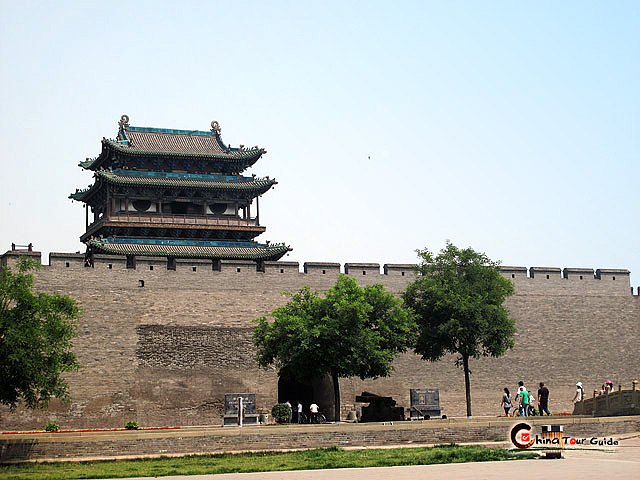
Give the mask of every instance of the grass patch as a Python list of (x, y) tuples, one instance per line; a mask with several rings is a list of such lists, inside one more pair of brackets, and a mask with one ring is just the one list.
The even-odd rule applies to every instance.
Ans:
[(514, 452), (504, 449), (473, 446), (444, 445), (435, 447), (361, 450), (346, 451), (338, 447), (325, 448), (293, 452), (262, 452), (239, 454), (224, 454), (151, 459), (84, 462), (27, 463), (7, 465), (0, 465), (0, 479), (31, 480), (41, 479), (52, 480), (74, 478), (112, 478), (235, 473), (336, 468), (371, 467), (402, 465), (415, 465), (510, 460), (522, 458), (536, 458), (538, 454), (530, 452)]

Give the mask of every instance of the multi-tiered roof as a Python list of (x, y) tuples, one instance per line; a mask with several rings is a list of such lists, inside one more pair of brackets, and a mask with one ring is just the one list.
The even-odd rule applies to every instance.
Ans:
[[(241, 176), (242, 172), (253, 165), (266, 151), (261, 148), (233, 148), (222, 141), (218, 122), (212, 122), (210, 131), (179, 130), (129, 126), (129, 116), (122, 115), (116, 140), (103, 138), (101, 155), (80, 163), (81, 167), (93, 171), (95, 182), (88, 189), (77, 191), (69, 197), (87, 204), (86, 232), (80, 238), (88, 246), (88, 259), (95, 253), (191, 258), (277, 260), (291, 249), (283, 244), (257, 243), (253, 239), (266, 230), (259, 222), (258, 198), (277, 183), (275, 179)], [(89, 223), (89, 207), (93, 213), (93, 221)], [(255, 217), (250, 213), (255, 198)]]

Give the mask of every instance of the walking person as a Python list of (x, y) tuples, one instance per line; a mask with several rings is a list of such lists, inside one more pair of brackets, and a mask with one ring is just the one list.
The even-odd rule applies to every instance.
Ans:
[(299, 400), (297, 403), (297, 422), (298, 424), (302, 423), (302, 413), (303, 409), (302, 405)]
[(528, 390), (526, 389), (522, 389), (519, 394), (520, 400), (520, 415), (526, 417), (530, 416), (529, 415), (530, 398), (530, 394)]
[(518, 384), (518, 388), (516, 396), (517, 396), (518, 403), (518, 407), (519, 415), (521, 416), (525, 416), (523, 410), (523, 406), (521, 393), (527, 390), (525, 389), (523, 381), (519, 381)]
[(506, 387), (505, 387), (501, 402), (501, 404), (503, 407), (505, 412), (505, 416), (509, 416), (509, 413), (512, 407), (511, 398), (511, 396), (508, 388)]
[(549, 391), (547, 387), (545, 387), (544, 382), (539, 382), (538, 396), (539, 416), (543, 416), (545, 411), (548, 416), (551, 415), (548, 407)]

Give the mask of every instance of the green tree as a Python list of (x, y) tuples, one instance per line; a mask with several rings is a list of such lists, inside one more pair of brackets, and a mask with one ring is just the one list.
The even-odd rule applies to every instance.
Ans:
[(65, 372), (75, 370), (79, 368), (75, 355), (71, 350), (76, 321), (79, 316), (79, 309), (75, 301), (69, 297), (56, 294), (51, 295), (33, 292), (33, 275), (29, 272), (40, 267), (31, 259), (20, 257), (16, 273), (7, 267), (0, 268), (0, 403), (7, 405), (13, 410), (22, 398), (28, 408), (45, 407), (53, 396), (68, 402), (68, 385), (61, 376)]
[(470, 248), (461, 250), (448, 242), (436, 257), (428, 250), (417, 250), (422, 263), (417, 266), (418, 276), (407, 288), (403, 294), (404, 303), (414, 311), (419, 327), (415, 350), (424, 360), (437, 361), (447, 353), (459, 354), (455, 365), (464, 367), (467, 415), (471, 417), (471, 404), (469, 359), (484, 356), (498, 357), (514, 346), (515, 321), (510, 318), (508, 310), (503, 306), (506, 297), (514, 293), (513, 284), (499, 273), (498, 262), (492, 261), (485, 255)]
[(358, 376), (362, 379), (387, 376), (392, 372), (392, 360), (411, 346), (416, 326), (409, 312), (403, 308), (401, 300), (386, 291), (382, 285), (359, 287), (354, 279), (341, 275), (334, 286), (323, 297), (304, 286), (298, 293), (290, 294), (291, 300), (285, 305), (271, 311), (272, 323), (264, 316), (256, 319), (257, 325), (254, 332), (258, 363), (263, 367), (275, 365), (280, 376), (290, 376), (301, 380), (328, 375), (332, 378), (334, 390), (334, 419), (340, 420), (340, 401), (339, 378)]

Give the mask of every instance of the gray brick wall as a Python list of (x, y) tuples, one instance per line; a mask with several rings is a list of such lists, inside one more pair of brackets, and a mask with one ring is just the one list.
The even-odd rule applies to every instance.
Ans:
[[(40, 291), (67, 293), (78, 300), (84, 312), (73, 345), (83, 369), (68, 376), (73, 401), (69, 407), (53, 401), (48, 410), (10, 412), (0, 408), (0, 430), (41, 428), (51, 420), (65, 427), (118, 427), (133, 419), (146, 426), (221, 424), (223, 395), (232, 392), (256, 392), (259, 411), (268, 412), (277, 399), (277, 375), (273, 369), (263, 370), (256, 367), (251, 336), (252, 321), (288, 300), (283, 291), (295, 291), (305, 285), (317, 290), (327, 290), (337, 279), (339, 264), (307, 263), (307, 274), (301, 273), (296, 262), (267, 262), (264, 273), (256, 271), (255, 265), (239, 262), (222, 263), (222, 271), (213, 271), (211, 262), (180, 260), (174, 272), (166, 269), (166, 259), (140, 259), (135, 270), (127, 269), (123, 259), (105, 256), (97, 257), (95, 268), (84, 268), (82, 255), (52, 253), (49, 266), (43, 266), (36, 276), (36, 286)], [(640, 300), (631, 293), (627, 271), (600, 270), (600, 278), (585, 271), (581, 280), (575, 271), (547, 276), (538, 272), (532, 279), (522, 267), (505, 267), (502, 273), (513, 281), (518, 293), (506, 301), (518, 328), (515, 348), (502, 358), (481, 358), (471, 362), (472, 401), (474, 415), (498, 415), (502, 387), (507, 386), (513, 390), (520, 379), (535, 392), (538, 381), (544, 381), (551, 391), (550, 406), (552, 411), (572, 411), (573, 386), (578, 379), (584, 383), (587, 394), (608, 379), (629, 386), (640, 373), (640, 349), (638, 343)], [(443, 412), (452, 416), (465, 414), (463, 375), (451, 355), (436, 363), (425, 362), (411, 353), (397, 358), (393, 376), (376, 380), (342, 379), (341, 386), (344, 413), (354, 407), (354, 396), (365, 390), (394, 397), (401, 406), (409, 406), (409, 388), (440, 387)], [(361, 284), (381, 283), (398, 294), (414, 276), (408, 265), (383, 265), (384, 274), (372, 264), (351, 264), (350, 274)], [(0, 259), (3, 264), (14, 264), (17, 256), (10, 251)]]

